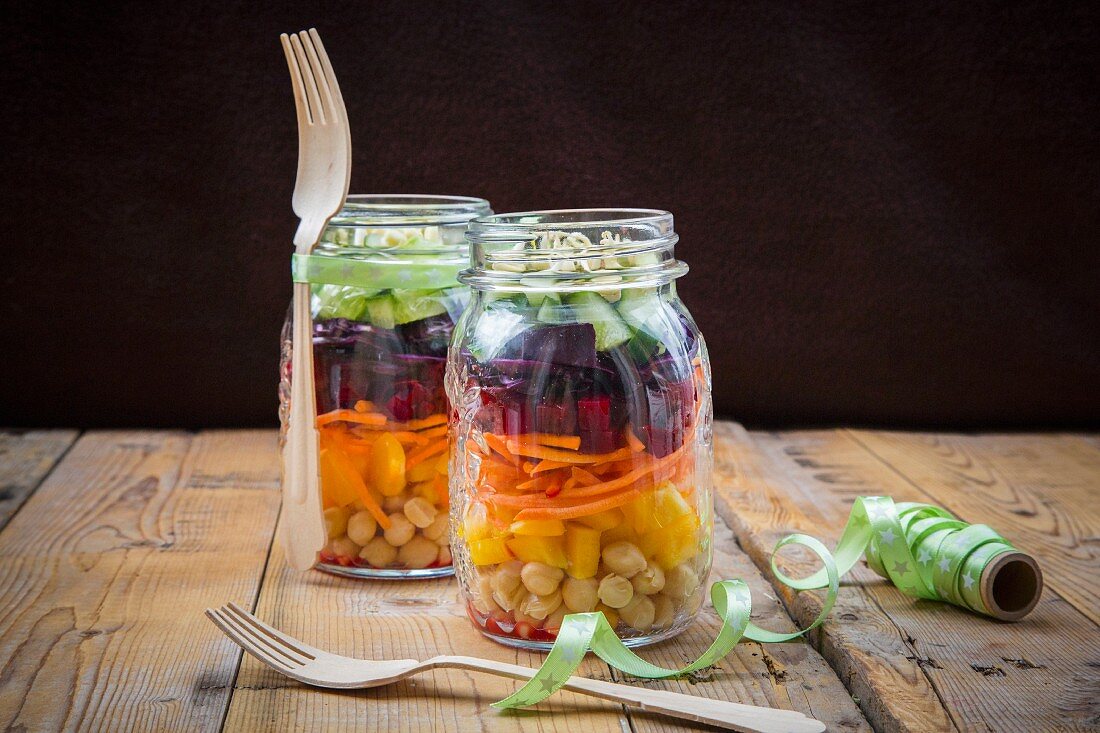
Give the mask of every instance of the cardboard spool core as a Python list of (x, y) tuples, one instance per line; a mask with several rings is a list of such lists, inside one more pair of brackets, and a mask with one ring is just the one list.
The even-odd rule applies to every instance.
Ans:
[(980, 579), (980, 595), (991, 616), (1000, 620), (1009, 621), (1019, 620), (1032, 611), (1037, 604), (1042, 592), (1043, 584), (1042, 572), (1034, 558), (1029, 555), (1015, 551), (1001, 554), (993, 559), (985, 568)]

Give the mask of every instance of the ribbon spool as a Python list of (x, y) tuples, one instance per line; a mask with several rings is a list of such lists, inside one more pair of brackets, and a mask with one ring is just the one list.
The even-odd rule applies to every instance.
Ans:
[[(624, 645), (601, 612), (566, 615), (555, 643), (533, 678), (510, 696), (492, 705), (504, 709), (538, 704), (566, 683), (590, 650), (614, 668), (639, 677), (655, 679), (679, 676), (711, 665), (730, 652), (742, 637), (762, 642), (787, 642), (824, 622), (839, 594), (839, 578), (865, 556), (869, 567), (907, 594), (915, 597), (945, 601), (1003, 621), (1015, 621), (1027, 615), (1037, 604), (1043, 588), (1042, 572), (1033, 557), (1021, 552), (988, 526), (966, 524), (938, 506), (915, 503), (895, 503), (888, 497), (857, 497), (839, 543), (832, 553), (813, 537), (793, 534), (778, 542), (771, 558), (771, 569), (779, 581), (797, 590), (828, 589), (819, 615), (807, 628), (785, 635), (759, 628), (750, 622), (751, 602), (747, 586), (740, 580), (722, 580), (711, 587), (712, 602), (723, 623), (717, 638), (696, 661), (679, 670), (659, 667), (640, 658)], [(790, 543), (808, 547), (822, 562), (823, 568), (805, 579), (791, 579), (776, 567), (776, 552)]]
[(984, 568), (980, 580), (980, 595), (990, 616), (1003, 621), (1017, 621), (1031, 612), (1039, 601), (1043, 587), (1043, 576), (1037, 562), (1032, 556), (1018, 551), (1010, 551), (998, 556)]
[[(855, 547), (864, 547), (868, 566), (908, 595), (947, 602), (1004, 621), (1016, 621), (1027, 615), (1037, 604), (1043, 588), (1042, 573), (1035, 559), (1017, 549), (986, 524), (966, 524), (942, 508), (920, 503), (895, 503), (887, 497), (860, 497), (856, 501), (836, 550), (842, 575), (855, 563), (850, 561)], [(791, 583), (800, 588), (823, 586), (820, 572), (813, 577)]]

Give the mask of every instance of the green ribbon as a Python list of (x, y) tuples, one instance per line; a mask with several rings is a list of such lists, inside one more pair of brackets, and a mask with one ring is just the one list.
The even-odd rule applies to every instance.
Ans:
[[(895, 503), (888, 497), (857, 497), (836, 550), (831, 553), (821, 542), (807, 535), (791, 534), (777, 543), (769, 563), (779, 581), (799, 591), (828, 587), (821, 612), (807, 628), (785, 635), (759, 628), (750, 622), (751, 602), (748, 586), (741, 580), (721, 580), (711, 587), (711, 600), (723, 624), (716, 639), (698, 659), (681, 669), (669, 669), (648, 663), (625, 646), (601, 612), (568, 614), (546, 659), (532, 679), (508, 697), (492, 704), (503, 709), (536, 705), (564, 686), (590, 650), (612, 667), (637, 677), (656, 679), (677, 677), (710, 666), (730, 652), (742, 638), (768, 643), (789, 641), (820, 625), (831, 611), (839, 591), (839, 579), (866, 553), (867, 565), (911, 597), (942, 600), (988, 615), (978, 590), (981, 572), (995, 556), (1016, 549), (986, 525), (968, 525), (938, 506), (916, 503)], [(778, 550), (793, 543), (809, 548), (821, 561), (824, 567), (805, 579), (791, 579), (780, 571), (775, 563)]]
[(393, 289), (414, 289), (425, 290), (457, 286), (457, 275), (467, 265), (466, 260), (443, 260), (438, 257), (418, 257), (410, 255), (383, 261), (354, 259), (345, 257), (293, 254), (292, 259), (292, 278), (294, 282), (351, 286), (374, 290)]

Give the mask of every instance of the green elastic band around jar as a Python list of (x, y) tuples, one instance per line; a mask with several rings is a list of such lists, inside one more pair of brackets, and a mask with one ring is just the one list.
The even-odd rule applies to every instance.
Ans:
[[(493, 213), (486, 200), (472, 197), (411, 194), (367, 194), (349, 196), (340, 212), (332, 218), (315, 252), (311, 255), (295, 254), (292, 258), (292, 278), (294, 282), (322, 285), (348, 286), (368, 290), (402, 289), (409, 290), (434, 290), (457, 286), (457, 275), (468, 263), (468, 248), (462, 236), (469, 219)], [(379, 246), (358, 244), (365, 234), (376, 232), (418, 230), (430, 227), (440, 234), (434, 243), (419, 242), (412, 246)]]
[(463, 260), (433, 261), (429, 258), (392, 260), (383, 262), (326, 255), (306, 255), (294, 254), (292, 258), (292, 278), (293, 282), (350, 286), (366, 289), (410, 289), (425, 290), (452, 287), (456, 285), (458, 275), (467, 263)]

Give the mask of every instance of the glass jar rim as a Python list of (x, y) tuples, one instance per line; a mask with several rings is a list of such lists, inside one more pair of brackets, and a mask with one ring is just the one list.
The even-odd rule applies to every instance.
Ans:
[[(487, 215), (476, 218), (470, 224), (471, 232), (487, 231), (499, 228), (509, 228), (528, 229), (533, 231), (560, 230), (606, 226), (649, 224), (667, 224), (667, 230), (671, 232), (673, 224), (673, 215), (665, 210), (641, 208), (608, 207), (610, 208), (589, 208), (538, 210)], [(540, 219), (537, 221), (527, 221), (536, 218)]]
[(459, 275), (461, 281), (477, 289), (562, 291), (593, 289), (602, 290), (659, 285), (681, 276), (687, 271), (687, 266), (674, 258), (673, 249), (679, 238), (673, 228), (674, 219), (670, 212), (658, 209), (617, 207), (545, 210), (505, 213), (479, 217), (469, 223), (465, 236), (471, 245), (471, 267)]
[(415, 194), (353, 194), (348, 196), (342, 208), (329, 222), (330, 227), (350, 228), (361, 227), (374, 228), (464, 224), (477, 217), (493, 214), (489, 202), (483, 198), (453, 195)]

